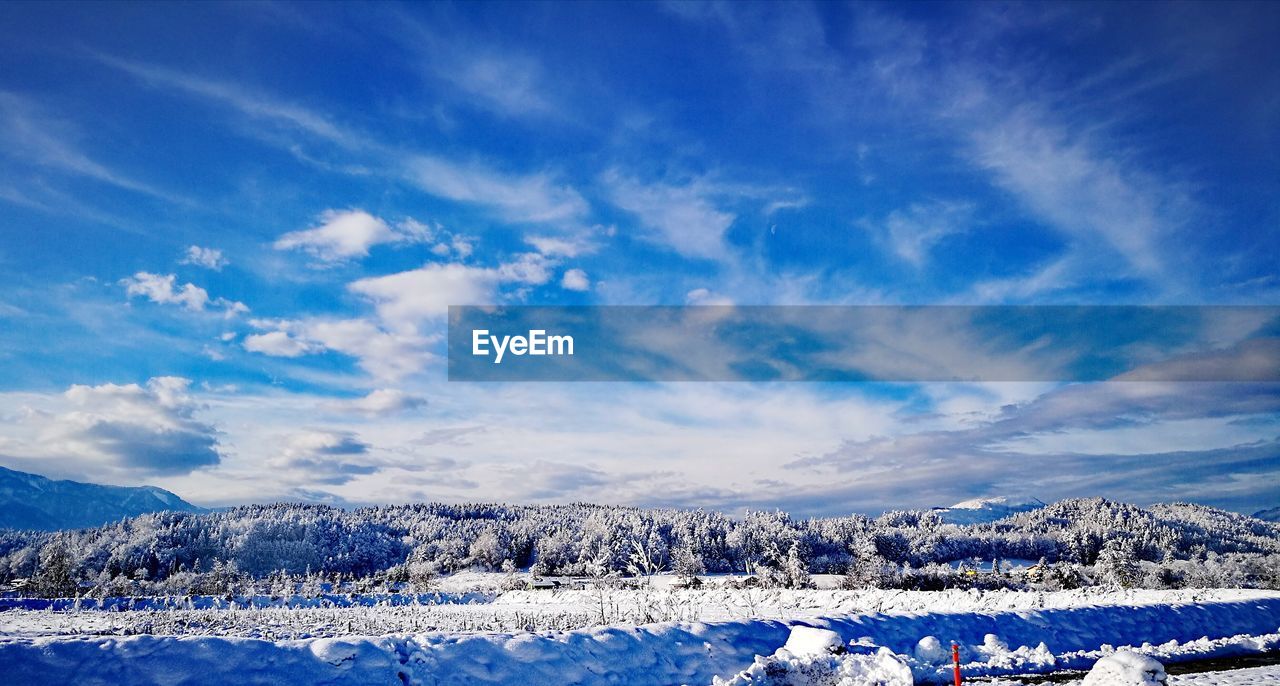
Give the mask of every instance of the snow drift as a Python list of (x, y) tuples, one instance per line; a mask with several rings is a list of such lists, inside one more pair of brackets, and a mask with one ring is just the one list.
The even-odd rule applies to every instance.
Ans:
[[(928, 655), (933, 644), (921, 645), (921, 639), (932, 635), (942, 644), (961, 643), (965, 663), (982, 658), (978, 647), (1028, 649), (1046, 643), (1056, 654), (1098, 650), (1105, 645), (1132, 645), (1275, 633), (1280, 623), (1280, 597), (1245, 601), (1178, 605), (1089, 607), (1015, 612), (971, 613), (874, 614), (787, 623), (772, 620), (610, 627), (564, 632), (508, 634), (429, 634), (275, 642), (262, 640), (205, 637), (53, 638), (0, 640), (0, 660), (12, 683), (75, 683), (89, 686), (271, 684), (410, 684), (424, 686), (468, 684), (590, 685), (623, 683), (638, 686), (707, 685), (716, 677), (731, 678), (754, 665), (756, 656), (771, 656), (789, 640), (792, 625), (809, 626), (834, 632), (843, 644), (883, 647), (901, 656)], [(940, 664), (935, 674), (946, 675)]]

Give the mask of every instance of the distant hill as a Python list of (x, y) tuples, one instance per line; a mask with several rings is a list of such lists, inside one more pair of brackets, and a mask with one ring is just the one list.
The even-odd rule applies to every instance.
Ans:
[(97, 526), (110, 522), (151, 512), (168, 511), (198, 512), (203, 510), (166, 490), (150, 486), (134, 487), (108, 486), (64, 480), (52, 480), (42, 476), (0, 467), (0, 528), (46, 530), (74, 529)]
[(1253, 516), (1254, 518), (1272, 522), (1280, 522), (1280, 507), (1274, 507), (1256, 512)]
[(963, 501), (949, 507), (938, 507), (931, 510), (947, 523), (962, 525), (969, 525), (993, 522), (1018, 513), (1044, 508), (1047, 504), (1033, 497), (1020, 497), (1000, 496)]

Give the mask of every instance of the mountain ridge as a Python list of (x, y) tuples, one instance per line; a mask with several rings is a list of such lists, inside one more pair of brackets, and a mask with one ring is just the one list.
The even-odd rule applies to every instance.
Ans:
[(93, 527), (122, 519), (159, 511), (203, 512), (203, 508), (190, 504), (172, 492), (153, 486), (113, 486), (67, 480), (55, 480), (36, 474), (0, 467), (0, 528), (50, 531)]

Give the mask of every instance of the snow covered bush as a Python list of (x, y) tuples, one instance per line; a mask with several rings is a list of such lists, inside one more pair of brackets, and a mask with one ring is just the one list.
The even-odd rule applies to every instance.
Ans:
[(832, 631), (796, 625), (792, 630), (786, 645), (768, 657), (757, 656), (752, 666), (727, 680), (716, 678), (712, 686), (910, 686), (914, 683), (911, 669), (889, 649), (881, 648), (870, 654), (849, 654), (838, 634)]
[(1167, 677), (1163, 666), (1160, 662), (1139, 653), (1122, 650), (1099, 660), (1083, 680), (1083, 686), (1167, 686)]

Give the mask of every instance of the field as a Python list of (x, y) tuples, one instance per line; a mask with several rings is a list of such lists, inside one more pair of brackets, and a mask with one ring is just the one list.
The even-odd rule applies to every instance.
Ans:
[(936, 646), (959, 642), (966, 675), (995, 677), (1086, 668), (1116, 647), (1133, 646), (1166, 662), (1274, 651), (1280, 644), (1280, 592), (1238, 590), (1085, 590), (1052, 592), (741, 589), (715, 584), (696, 590), (670, 588), (670, 577), (655, 577), (639, 588), (498, 591), (503, 576), (471, 573), (441, 580), (439, 592), (410, 599), (376, 596), (138, 599), (108, 603), (108, 609), (67, 600), (55, 609), (9, 609), (0, 613), (0, 658), (18, 674), (35, 678), (64, 673), (83, 683), (109, 683), (113, 668), (150, 676), (139, 683), (165, 683), (180, 675), (189, 683), (218, 683), (234, 669), (236, 683), (277, 683), (281, 670), (308, 675), (306, 681), (342, 683), (567, 683), (708, 684), (717, 676), (727, 678), (783, 645), (793, 625), (825, 626), (856, 646), (885, 646), (909, 666), (918, 683), (940, 683), (948, 678), (947, 661)]

